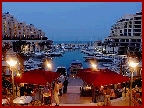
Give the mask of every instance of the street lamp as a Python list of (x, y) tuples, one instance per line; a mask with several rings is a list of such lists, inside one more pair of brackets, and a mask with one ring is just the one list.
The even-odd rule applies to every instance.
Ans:
[(132, 106), (132, 88), (133, 78), (133, 74), (135, 70), (135, 69), (139, 63), (134, 60), (130, 60), (128, 63), (130, 67), (134, 69), (133, 73), (132, 71), (131, 73), (130, 86), (130, 97), (129, 106)]
[(17, 63), (18, 62), (12, 59), (8, 60), (10, 61), (5, 61), (10, 65), (10, 69), (12, 73), (12, 85), (13, 97), (15, 96), (14, 89), (14, 77), (13, 68)]
[(20, 73), (17, 73), (17, 76), (20, 76)]
[(95, 63), (91, 63), (91, 65), (92, 69), (96, 70), (97, 69), (97, 65)]
[(46, 64), (48, 68), (48, 70), (51, 69), (52, 66), (51, 63), (47, 62), (47, 64)]
[(41, 43), (42, 41), (42, 35), (41, 37)]

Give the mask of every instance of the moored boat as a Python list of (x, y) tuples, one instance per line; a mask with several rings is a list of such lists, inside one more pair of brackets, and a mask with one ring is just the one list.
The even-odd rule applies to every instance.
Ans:
[(61, 75), (66, 77), (67, 75), (66, 67), (59, 66), (58, 68), (57, 66), (56, 72), (60, 73)]
[(69, 71), (70, 77), (76, 77), (77, 71), (78, 69), (82, 69), (83, 67), (82, 62), (78, 60), (74, 60), (70, 63), (70, 67)]

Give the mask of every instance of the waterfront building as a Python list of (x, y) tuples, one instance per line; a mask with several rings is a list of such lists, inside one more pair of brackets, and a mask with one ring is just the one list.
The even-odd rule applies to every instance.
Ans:
[[(24, 22), (20, 22), (12, 15), (8, 12), (7, 13), (3, 13), (2, 16), (2, 45), (5, 45), (7, 43), (13, 46), (13, 42), (15, 42), (19, 40), (22, 40), (30, 43), (31, 46), (29, 47), (28, 51), (32, 51), (38, 49), (40, 50), (40, 45), (37, 43), (46, 42), (48, 38), (46, 37), (44, 32), (41, 30), (37, 28), (32, 24), (28, 25)], [(33, 49), (31, 48), (34, 43), (36, 45), (35, 49)], [(29, 46), (24, 47), (26, 48)]]
[[(10, 74), (9, 67), (6, 62), (6, 60), (10, 57), (17, 58), (16, 55), (16, 53), (22, 53), (26, 54), (34, 52), (39, 52), (45, 50), (46, 50), (47, 47), (44, 46), (49, 46), (49, 44), (52, 44), (50, 40), (46, 37), (44, 32), (41, 30), (37, 28), (32, 24), (29, 24), (29, 25), (24, 22), (22, 22), (18, 21), (15, 17), (8, 12), (2, 14), (2, 51), (3, 49), (2, 58), (2, 70), (4, 74), (5, 75), (6, 75)], [(21, 64), (22, 65), (18, 67), (20, 67), (19, 70), (23, 70), (23, 65)], [(19, 62), (20, 64), (20, 59)], [(18, 62), (18, 59), (17, 60)], [(22, 61), (21, 62), (22, 64)]]
[(103, 43), (104, 43), (110, 46), (117, 47), (118, 47), (118, 51), (117, 54), (127, 54), (129, 52), (132, 54), (138, 53), (142, 52), (142, 11), (141, 11), (139, 12), (138, 12), (134, 14), (127, 14), (122, 17), (117, 21), (116, 20), (116, 24), (115, 24), (111, 27), (111, 31), (110, 36), (109, 36), (105, 38)]
[(20, 22), (12, 15), (8, 12), (7, 13), (3, 13), (2, 16), (2, 38), (5, 39), (39, 39), (37, 38), (42, 39), (44, 36), (45, 38), (45, 33), (43, 31), (36, 28), (35, 28), (33, 24), (28, 25), (24, 22)]

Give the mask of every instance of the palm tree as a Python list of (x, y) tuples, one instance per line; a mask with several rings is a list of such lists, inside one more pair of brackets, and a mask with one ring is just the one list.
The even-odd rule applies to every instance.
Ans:
[(115, 43), (114, 45), (113, 41), (108, 41), (108, 43), (113, 49), (113, 55), (115, 52), (114, 47), (115, 49)]
[(7, 43), (6, 42), (4, 46), (2, 46), (2, 51), (3, 59), (5, 62), (6, 58), (7, 51), (11, 48), (13, 47), (9, 44)]
[(23, 47), (28, 44), (25, 42), (27, 41), (23, 41), (19, 40), (20, 41), (13, 42), (13, 50), (16, 52), (21, 53), (23, 51)]
[(102, 44), (103, 47), (104, 45), (104, 50), (105, 48), (104, 52), (102, 47), (102, 51), (104, 53), (106, 53), (106, 46), (111, 43), (110, 42), (109, 40), (105, 40)]
[(23, 73), (24, 71), (24, 62), (27, 58), (26, 57), (23, 53), (17, 53), (16, 56), (19, 61), (20, 65), (20, 73)]
[(24, 41), (18, 40), (20, 41), (13, 42), (13, 46), (15, 46), (16, 50), (15, 49), (16, 53), (17, 51), (16, 56), (19, 61), (20, 65), (20, 73), (23, 73), (24, 71), (24, 61), (26, 60), (26, 56), (21, 52), (23, 52), (23, 48), (21, 47), (25, 47), (23, 46), (27, 45), (26, 41)]
[(53, 41), (51, 40), (47, 40), (46, 43), (47, 48), (49, 49), (53, 48), (51, 46), (53, 43)]
[(44, 46), (47, 44), (44, 42), (40, 42), (38, 43), (40, 47), (40, 51), (43, 51), (44, 50)]

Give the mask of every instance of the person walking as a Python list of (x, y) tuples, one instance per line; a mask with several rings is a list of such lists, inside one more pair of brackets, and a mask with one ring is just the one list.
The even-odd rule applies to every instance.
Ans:
[(59, 87), (59, 96), (62, 96), (62, 89), (63, 85), (61, 81), (58, 81)]
[(49, 105), (51, 104), (51, 91), (49, 85), (47, 85), (44, 87), (43, 94), (43, 101), (44, 105), (48, 106)]
[(56, 104), (55, 106), (59, 106), (60, 102), (59, 101), (59, 87), (58, 80), (55, 81), (54, 90), (54, 97)]
[(67, 93), (67, 91), (68, 81), (66, 77), (65, 80), (63, 83), (63, 93)]
[(104, 105), (106, 106), (110, 106), (110, 99), (111, 89), (107, 86), (104, 91), (105, 96), (104, 99)]
[(20, 96), (24, 96), (24, 93), (26, 89), (21, 83), (19, 90), (20, 90)]
[(100, 97), (99, 92), (99, 88), (97, 87), (95, 87), (95, 94), (94, 98), (95, 96), (94, 102), (96, 103), (100, 101), (100, 99), (99, 95)]
[(41, 92), (39, 88), (39, 86), (35, 86), (35, 87), (32, 94), (33, 100), (41, 100), (42, 99)]

